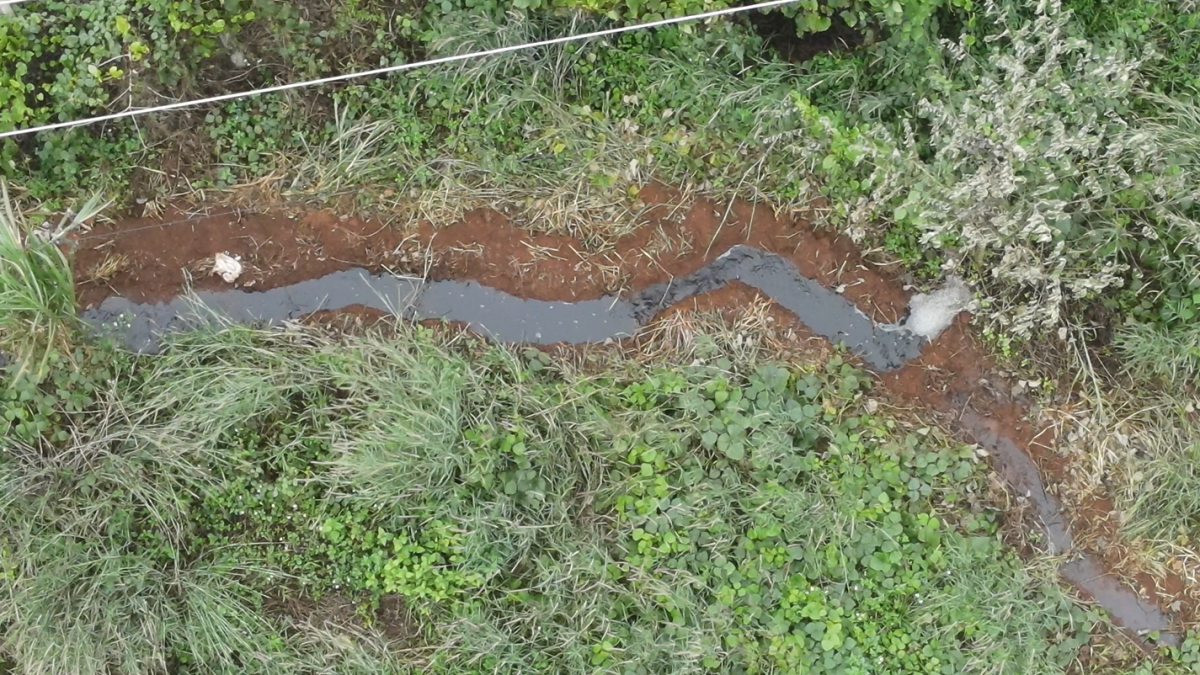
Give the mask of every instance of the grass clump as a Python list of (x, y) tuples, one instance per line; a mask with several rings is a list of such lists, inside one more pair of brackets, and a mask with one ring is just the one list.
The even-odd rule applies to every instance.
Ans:
[[(1064, 673), (1100, 617), (1075, 605), (1040, 567), (1029, 567), (1002, 544), (985, 477), (972, 449), (867, 405), (869, 378), (839, 360), (794, 369), (707, 342), (687, 368), (611, 357), (603, 369), (408, 329), (331, 341), (304, 331), (273, 334), (233, 328), (173, 337), (162, 356), (85, 359), (79, 373), (111, 369), (76, 385), (79, 413), (45, 399), (45, 384), (9, 399), (32, 415), (45, 406), (48, 425), (4, 447), (4, 650), (28, 673), (149, 672), (165, 665), (178, 672), (626, 672), (1015, 673)], [(336, 617), (278, 608), (348, 606)]]
[(89, 352), (72, 363), (55, 359), (53, 374), (40, 382), (28, 375), (15, 374), (5, 396), (5, 428), (0, 470), (4, 494), (0, 501), (0, 542), (6, 602), (0, 604), (4, 650), (28, 672), (61, 673), (113, 672), (134, 673), (166, 668), (175, 646), (183, 645), (218, 664), (230, 653), (227, 647), (263, 633), (262, 621), (240, 606), (239, 588), (227, 572), (195, 560), (191, 565), (180, 559), (181, 537), (187, 530), (186, 499), (204, 475), (194, 447), (164, 447), (140, 433), (134, 420), (125, 419), (111, 389), (114, 380), (130, 376), (127, 363), (110, 363)]
[[(0, 605), (0, 650), (17, 664), (14, 672), (58, 674), (192, 672), (217, 673), (352, 672), (324, 661), (343, 652), (351, 664), (366, 659), (378, 666), (392, 657), (376, 653), (377, 637), (368, 633), (355, 645), (341, 645), (321, 626), (299, 626), (285, 633), (276, 618), (261, 612), (264, 583), (278, 583), (275, 570), (259, 566), (257, 558), (237, 558), (200, 546), (202, 521), (192, 506), (222, 485), (221, 478), (247, 468), (216, 439), (220, 432), (199, 421), (232, 392), (246, 405), (226, 408), (230, 425), (278, 399), (289, 379), (282, 377), (236, 381), (236, 370), (226, 371), (231, 377), (198, 385), (185, 379), (173, 384), (193, 386), (190, 391), (152, 384), (156, 366), (94, 344), (71, 359), (51, 358), (44, 378), (6, 367), (0, 453), (0, 578), (5, 600)], [(220, 355), (210, 347), (188, 355), (195, 360)]]
[(1105, 457), (1108, 465), (1093, 470), (1092, 480), (1105, 479), (1115, 485), (1114, 495), (1122, 517), (1122, 529), (1131, 539), (1150, 551), (1161, 573), (1168, 569), (1191, 576), (1195, 565), (1195, 550), (1200, 544), (1200, 523), (1195, 516), (1200, 510), (1200, 495), (1195, 488), (1200, 472), (1200, 426), (1197, 422), (1195, 397), (1166, 391), (1151, 399), (1146, 392), (1137, 392), (1122, 399), (1111, 397), (1103, 401), (1104, 409), (1095, 413), (1084, 438), (1095, 445), (1089, 453)]
[(48, 232), (34, 231), (27, 226), (9, 196), (6, 184), (0, 181), (0, 352), (5, 352), (24, 368), (43, 373), (53, 353), (70, 353), (70, 343), (73, 330), (76, 325), (74, 283), (68, 257), (60, 247), (64, 234), (99, 212), (98, 200), (88, 201), (73, 218), (64, 220), (57, 229)]
[(1127, 361), (1123, 364), (1136, 380), (1159, 384), (1181, 393), (1194, 392), (1200, 383), (1200, 324), (1192, 324), (1166, 329), (1144, 323), (1132, 322), (1118, 330), (1114, 344)]

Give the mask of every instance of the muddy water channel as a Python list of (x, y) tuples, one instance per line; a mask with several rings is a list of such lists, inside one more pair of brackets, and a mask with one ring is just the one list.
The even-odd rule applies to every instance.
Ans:
[(894, 324), (876, 324), (844, 297), (801, 275), (791, 263), (777, 255), (738, 245), (708, 265), (687, 276), (643, 289), (627, 298), (610, 297), (567, 303), (523, 299), (471, 281), (433, 281), (372, 274), (363, 269), (352, 269), (266, 291), (202, 291), (164, 303), (135, 303), (120, 297), (109, 297), (99, 307), (83, 312), (85, 321), (105, 331), (113, 331), (129, 347), (142, 352), (156, 350), (160, 334), (193, 326), (202, 319), (194, 309), (197, 302), (237, 322), (270, 324), (299, 319), (318, 310), (337, 310), (356, 305), (417, 319), (443, 319), (467, 324), (474, 331), (499, 341), (543, 344), (595, 342), (630, 336), (662, 310), (696, 295), (721, 288), (736, 280), (763, 292), (792, 313), (814, 333), (845, 346), (873, 368), (884, 371), (897, 368), (918, 355), (924, 340)]
[(1037, 467), (1029, 456), (1010, 439), (1001, 434), (998, 424), (971, 409), (967, 400), (961, 400), (960, 426), (991, 454), (993, 466), (1018, 496), (1027, 500), (1044, 529), (1050, 554), (1065, 557), (1059, 571), (1062, 577), (1085, 592), (1114, 618), (1117, 623), (1142, 638), (1159, 632), (1158, 643), (1174, 646), (1180, 644), (1179, 636), (1169, 633), (1172, 619), (1155, 604), (1144, 599), (1105, 571), (1104, 566), (1093, 557), (1076, 549), (1073, 536), (1062, 510), (1059, 500), (1047, 492)]
[[(699, 294), (716, 290), (735, 280), (752, 287), (794, 314), (810, 331), (845, 346), (876, 371), (893, 370), (920, 356), (926, 339), (913, 334), (905, 324), (875, 323), (843, 296), (802, 275), (793, 264), (781, 256), (744, 246), (737, 246), (691, 274), (622, 297), (609, 296), (575, 302), (555, 302), (524, 299), (472, 281), (433, 281), (374, 274), (360, 267), (257, 293), (243, 290), (203, 291), (161, 303), (137, 303), (114, 295), (81, 315), (88, 323), (141, 352), (155, 352), (162, 334), (200, 326), (215, 313), (237, 322), (275, 325), (320, 311), (362, 306), (412, 319), (443, 319), (461, 323), (497, 341), (545, 344), (595, 342), (630, 336), (664, 309)], [(1098, 560), (1077, 549), (1058, 500), (1048, 493), (1032, 458), (1003, 433), (1003, 427), (960, 402), (959, 424), (964, 432), (991, 452), (995, 468), (1017, 494), (1029, 501), (1042, 525), (1052, 554), (1062, 556), (1061, 574), (1104, 608), (1117, 623), (1142, 638), (1159, 632), (1159, 643), (1178, 644), (1179, 637), (1170, 633), (1171, 617), (1108, 574)]]

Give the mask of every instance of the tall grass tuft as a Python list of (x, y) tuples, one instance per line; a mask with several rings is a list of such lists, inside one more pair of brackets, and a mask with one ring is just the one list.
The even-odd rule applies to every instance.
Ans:
[(69, 258), (58, 246), (65, 234), (96, 214), (102, 208), (97, 198), (89, 199), (79, 212), (64, 221), (56, 231), (44, 237), (30, 230), (9, 196), (6, 183), (0, 182), (0, 349), (15, 358), (21, 370), (45, 371), (51, 353), (65, 350), (69, 345), (76, 320), (76, 302)]
[(440, 495), (471, 460), (455, 444), (466, 426), (460, 401), (471, 374), (465, 362), (433, 346), (370, 339), (362, 348), (347, 351), (343, 358), (332, 358), (327, 361), (338, 387), (346, 393), (346, 424), (350, 427), (335, 440), (334, 472), (382, 503), (401, 503), (419, 494)]
[(1200, 384), (1200, 325), (1194, 324), (1175, 327), (1168, 329), (1142, 323), (1131, 323), (1116, 333), (1115, 344), (1124, 356), (1124, 368), (1136, 379), (1142, 381), (1157, 381), (1175, 391), (1194, 391)]
[(95, 347), (75, 363), (50, 359), (50, 382), (62, 382), (58, 368), (89, 378), (89, 371), (100, 368), (108, 372), (85, 396), (59, 389), (58, 396), (75, 402), (49, 402), (36, 413), (55, 420), (63, 433), (25, 441), (6, 435), (0, 443), (0, 653), (13, 658), (22, 673), (53, 675), (184, 673), (286, 673), (395, 672), (395, 668), (372, 666), (385, 655), (344, 644), (340, 647), (356, 665), (351, 668), (329, 663), (328, 635), (292, 639), (259, 610), (262, 592), (246, 583), (246, 577), (269, 578), (255, 560), (230, 560), (219, 551), (199, 551), (188, 509), (197, 496), (227, 475), (245, 470), (218, 440), (231, 429), (288, 408), (290, 395), (298, 388), (315, 389), (321, 385), (284, 344), (248, 339), (249, 330), (227, 329), (182, 336), (160, 357), (139, 362), (139, 374), (123, 368), (113, 376), (112, 361), (124, 358)]
[(130, 552), (125, 544), (114, 542), (102, 547), (50, 533), (41, 533), (28, 540), (21, 561), (6, 584), (9, 596), (0, 606), (0, 623), (5, 625), (3, 648), (30, 675), (109, 673), (128, 675), (167, 671), (168, 664), (183, 658), (208, 664), (219, 672), (262, 672), (271, 661), (281, 657), (269, 638), (274, 632), (267, 621), (250, 610), (245, 591), (227, 569), (204, 564), (186, 567), (166, 564)]

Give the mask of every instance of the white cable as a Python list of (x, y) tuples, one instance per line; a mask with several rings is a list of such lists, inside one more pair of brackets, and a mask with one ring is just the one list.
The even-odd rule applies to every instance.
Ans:
[(8, 131), (0, 133), (0, 139), (45, 131), (86, 125), (94, 123), (212, 103), (360, 78), (486, 57), (528, 49), (544, 47), (574, 41), (591, 39), (690, 21), (696, 21), (793, 3), (799, 0), (769, 0), (750, 5), (735, 7), (638, 24), (510, 46), (501, 47), (472, 53), (443, 57), (410, 64), (403, 64), (354, 73), (336, 75), (308, 81), (271, 86), (265, 88), (226, 94), (190, 101), (184, 101), (146, 108), (132, 109), (110, 114), (70, 121)]

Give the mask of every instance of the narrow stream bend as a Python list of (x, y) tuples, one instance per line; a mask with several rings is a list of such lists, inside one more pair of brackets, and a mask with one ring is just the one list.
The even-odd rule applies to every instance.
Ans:
[(1047, 491), (1037, 467), (1029, 455), (1008, 438), (1001, 434), (996, 423), (971, 409), (966, 399), (958, 401), (960, 411), (958, 423), (977, 443), (987, 449), (993, 458), (993, 466), (1015, 493), (1030, 503), (1046, 534), (1050, 554), (1064, 556), (1064, 561), (1058, 569), (1062, 577), (1085, 592), (1121, 625), (1144, 639), (1157, 632), (1157, 643), (1175, 646), (1182, 644), (1179, 636), (1169, 632), (1172, 618), (1153, 602), (1143, 598), (1106, 571), (1101, 563), (1088, 553), (1078, 550), (1058, 499)]

